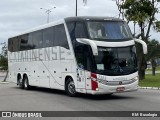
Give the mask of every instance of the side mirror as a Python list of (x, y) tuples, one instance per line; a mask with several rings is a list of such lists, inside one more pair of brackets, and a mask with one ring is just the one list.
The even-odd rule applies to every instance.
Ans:
[(146, 54), (148, 53), (147, 49), (147, 45), (144, 41), (139, 39), (135, 39), (135, 42), (137, 42), (141, 44), (143, 48), (143, 53)]
[[(94, 41), (88, 39), (82, 38), (78, 38), (76, 39), (78, 43), (79, 42), (85, 44), (90, 45), (92, 49), (93, 55), (97, 56), (98, 54), (98, 50), (97, 46)], [(86, 50), (86, 52), (87, 52), (87, 51)]]

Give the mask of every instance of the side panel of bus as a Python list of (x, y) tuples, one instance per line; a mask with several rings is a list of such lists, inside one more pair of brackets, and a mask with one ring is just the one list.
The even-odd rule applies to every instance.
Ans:
[[(57, 32), (57, 37), (55, 34), (55, 37), (54, 46), (43, 48), (32, 49), (32, 48), (27, 50), (23, 50), (8, 52), (9, 60), (9, 76), (10, 80), (16, 82), (17, 84), (17, 78), (19, 75), (22, 79), (24, 75), (27, 75), (29, 81), (29, 85), (49, 88), (53, 88), (60, 89), (64, 90), (65, 86), (65, 80), (67, 76), (71, 77), (74, 81), (77, 89), (77, 66), (75, 60), (74, 54), (71, 43), (69, 35), (67, 32), (66, 26), (63, 24), (59, 24), (61, 25), (54, 26), (58, 28), (54, 28), (55, 32)], [(48, 41), (47, 37), (45, 40), (43, 37), (43, 42), (47, 42)], [(15, 38), (21, 39), (21, 37), (22, 36), (24, 39), (23, 35), (22, 35)], [(45, 29), (43, 30), (37, 30), (43, 32)], [(20, 41), (17, 45), (22, 43), (21, 42), (21, 40)], [(17, 49), (21, 49), (21, 45), (20, 48), (15, 48)]]

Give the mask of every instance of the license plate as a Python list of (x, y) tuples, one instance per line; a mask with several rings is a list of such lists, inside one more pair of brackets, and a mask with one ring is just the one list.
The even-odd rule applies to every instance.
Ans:
[(115, 90), (118, 92), (123, 92), (125, 89), (125, 87), (119, 87)]

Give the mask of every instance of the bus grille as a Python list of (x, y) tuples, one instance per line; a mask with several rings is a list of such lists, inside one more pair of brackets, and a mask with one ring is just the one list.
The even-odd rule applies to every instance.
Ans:
[(130, 84), (136, 81), (134, 79), (121, 81), (112, 81), (100, 80), (99, 78), (98, 82), (105, 85), (115, 86), (118, 85), (125, 85)]

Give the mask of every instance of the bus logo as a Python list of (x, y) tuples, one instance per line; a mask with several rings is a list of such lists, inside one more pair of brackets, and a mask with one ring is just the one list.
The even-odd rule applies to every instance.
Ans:
[(2, 112), (2, 117), (11, 117), (11, 112)]
[(119, 85), (122, 85), (122, 81), (121, 82), (120, 80)]

